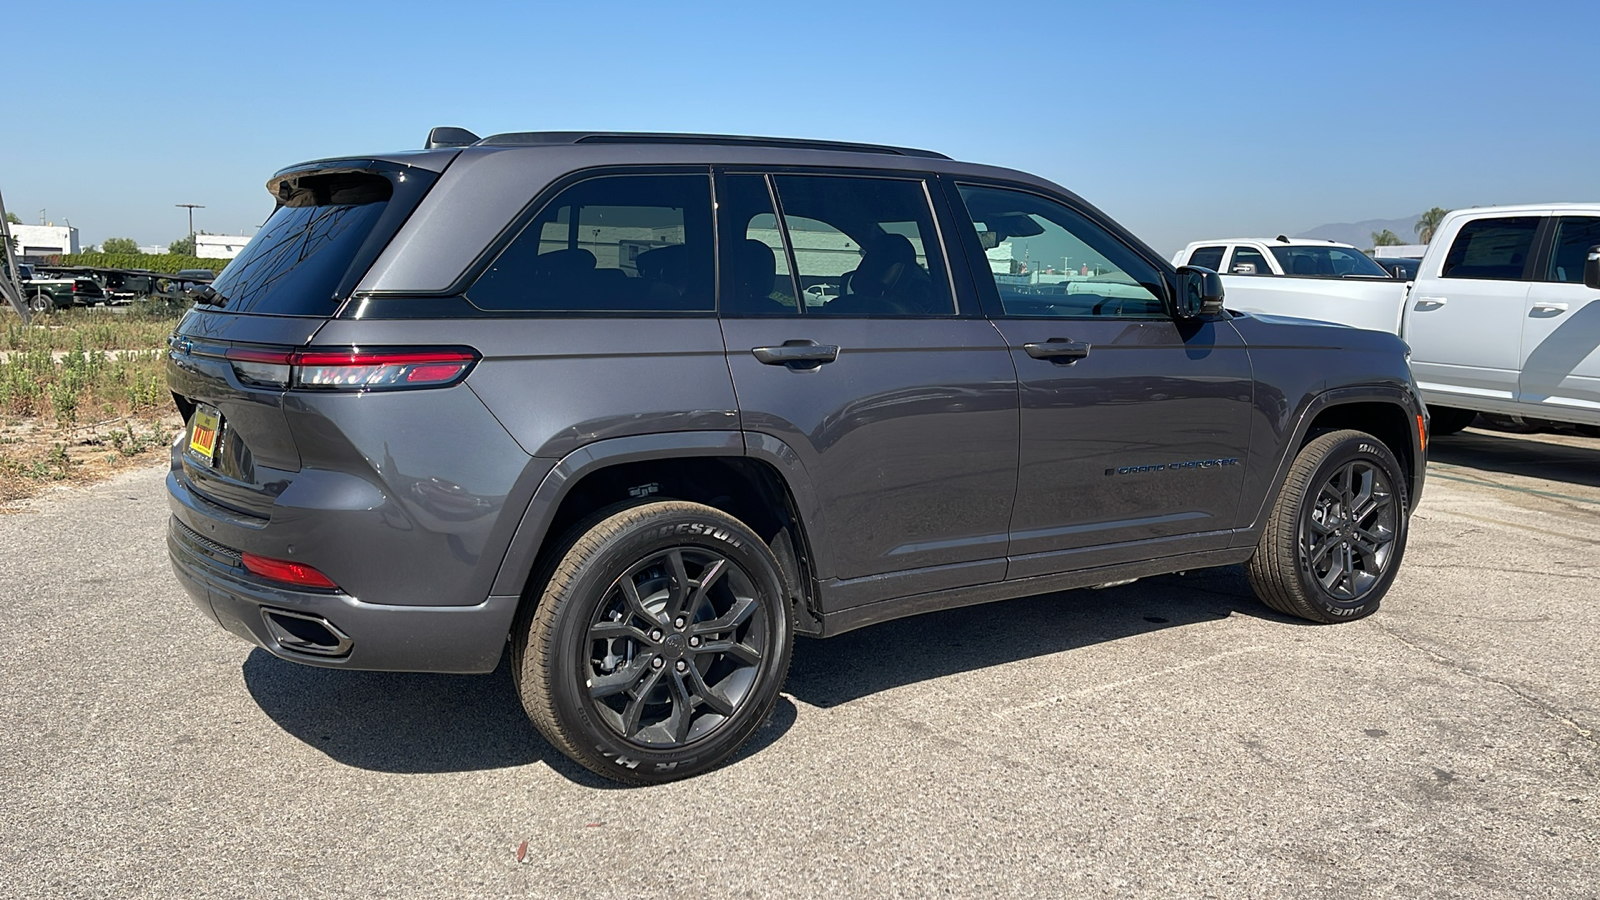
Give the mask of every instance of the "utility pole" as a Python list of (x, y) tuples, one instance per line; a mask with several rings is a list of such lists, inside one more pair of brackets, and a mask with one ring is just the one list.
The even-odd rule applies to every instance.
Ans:
[(198, 254), (195, 245), (195, 233), (193, 223), (193, 210), (197, 208), (205, 208), (203, 205), (190, 203), (179, 203), (174, 206), (178, 208), (185, 208), (188, 210), (189, 232), (191, 256), (197, 256)]

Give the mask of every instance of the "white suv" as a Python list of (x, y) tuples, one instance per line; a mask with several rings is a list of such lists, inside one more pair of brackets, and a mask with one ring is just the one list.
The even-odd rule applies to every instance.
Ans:
[(1398, 333), (1405, 286), (1355, 246), (1329, 241), (1280, 236), (1272, 239), (1242, 238), (1194, 242), (1174, 257), (1173, 264), (1206, 267), (1222, 273), (1229, 310), (1314, 319), (1368, 329)]
[(1585, 267), (1600, 238), (1600, 203), (1584, 204), (1545, 204), (1457, 210), (1444, 218), (1430, 243), (1404, 307), (1401, 335), (1410, 343), (1412, 371), (1433, 414), (1434, 433), (1449, 433), (1468, 425), (1476, 412), (1523, 416), (1600, 427), (1600, 287), (1585, 285)]

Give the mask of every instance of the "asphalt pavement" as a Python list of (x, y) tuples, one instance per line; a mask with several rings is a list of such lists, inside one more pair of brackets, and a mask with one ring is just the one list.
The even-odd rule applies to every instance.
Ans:
[(165, 556), (162, 468), (140, 469), (94, 487), (59, 490), (0, 515), (0, 896), (670, 897), (1600, 897), (1600, 673), (1600, 440), (1471, 432), (1436, 442), (1432, 471), (1400, 576), (1377, 616), (1341, 626), (1311, 626), (1276, 615), (1252, 599), (1239, 569), (1214, 570), (933, 614), (797, 646), (790, 682), (771, 720), (732, 765), (690, 781), (654, 788), (618, 788), (563, 760), (527, 724), (505, 671), (479, 678), (320, 671), (275, 660), (204, 621), (172, 578)]

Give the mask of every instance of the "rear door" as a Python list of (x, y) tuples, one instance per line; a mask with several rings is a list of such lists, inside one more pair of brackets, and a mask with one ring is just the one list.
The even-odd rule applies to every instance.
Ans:
[(1551, 220), (1549, 250), (1542, 256), (1537, 274), (1528, 291), (1522, 331), (1519, 403), (1542, 406), (1547, 411), (1530, 410), (1533, 415), (1548, 415), (1559, 420), (1600, 423), (1600, 292), (1583, 285), (1583, 270), (1589, 248), (1600, 244), (1600, 216), (1560, 216)]
[(1521, 363), (1523, 322), (1529, 292), (1535, 239), (1543, 217), (1538, 213), (1523, 212), (1467, 219), (1453, 232), (1434, 237), (1451, 243), (1442, 261), (1430, 256), (1408, 295), (1404, 337), (1412, 349), (1412, 371), (1428, 402), (1448, 405), (1453, 399), (1470, 407), (1473, 399), (1509, 404), (1516, 400)]
[(1179, 323), (1169, 315), (1160, 268), (1092, 218), (1056, 199), (999, 185), (961, 184), (954, 186), (966, 210), (961, 222), (971, 260), (980, 247), (1010, 247), (1040, 261), (1065, 260), (1057, 275), (1037, 268), (1027, 274), (973, 273), (1016, 366), (1021, 394), (1021, 438), (1017, 499), (1012, 519), (1008, 579), (1228, 545), (1236, 519), (1248, 452), (1253, 393), (1252, 369), (1245, 344), (1227, 318)]
[(893, 597), (1004, 579), (1008, 521), (1016, 488), (1017, 390), (1011, 359), (996, 330), (982, 318), (963, 271), (952, 273), (939, 241), (940, 223), (925, 179), (919, 175), (725, 173), (719, 180), (718, 213), (721, 248), (720, 314), (744, 432), (781, 439), (800, 458), (822, 507), (822, 521), (808, 522), (829, 611)]

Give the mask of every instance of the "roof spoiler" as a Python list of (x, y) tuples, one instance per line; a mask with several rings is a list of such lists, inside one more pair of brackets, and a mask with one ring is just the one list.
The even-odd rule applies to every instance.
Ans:
[(477, 135), (468, 130), (458, 127), (442, 126), (431, 129), (425, 145), (425, 149), (433, 149), (470, 146), (481, 140)]

